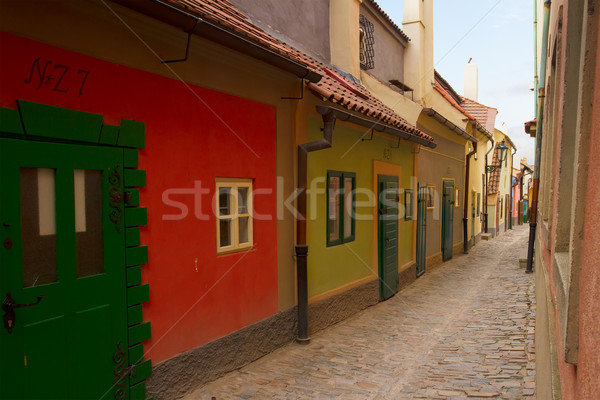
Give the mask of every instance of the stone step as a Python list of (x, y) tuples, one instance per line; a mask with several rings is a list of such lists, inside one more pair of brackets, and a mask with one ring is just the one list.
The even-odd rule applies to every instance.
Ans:
[(482, 233), (481, 238), (483, 240), (490, 240), (492, 237), (491, 233)]

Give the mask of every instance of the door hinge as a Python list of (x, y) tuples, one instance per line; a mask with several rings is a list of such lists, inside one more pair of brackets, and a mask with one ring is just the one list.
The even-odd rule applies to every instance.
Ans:
[(109, 192), (110, 200), (110, 206), (112, 209), (109, 215), (111, 220), (115, 225), (118, 232), (121, 232), (121, 228), (119, 225), (122, 217), (123, 209), (121, 203), (129, 204), (131, 200), (131, 196), (130, 192), (125, 191), (122, 193), (117, 190), (120, 188), (121, 182), (121, 177), (118, 170), (119, 166), (117, 165), (109, 176), (109, 181), (111, 188)]
[(125, 204), (129, 204), (131, 201), (131, 193), (128, 191), (122, 193), (118, 192), (112, 192), (111, 195), (111, 200), (118, 203), (122, 202)]

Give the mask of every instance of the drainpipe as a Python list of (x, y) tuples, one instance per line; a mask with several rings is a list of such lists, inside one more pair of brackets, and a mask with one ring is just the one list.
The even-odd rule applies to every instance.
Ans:
[(334, 113), (321, 115), (324, 123), (323, 134), (323, 139), (298, 145), (298, 175), (297, 220), (297, 242), (295, 249), (297, 264), (298, 327), (298, 333), (297, 342), (303, 344), (307, 344), (311, 341), (308, 335), (308, 307), (307, 266), (308, 246), (306, 242), (307, 230), (306, 225), (307, 203), (307, 163), (308, 153), (329, 148), (332, 146), (332, 137), (336, 119)]
[[(473, 142), (473, 150), (466, 155), (466, 169), (465, 173), (464, 198), (464, 205), (463, 228), (463, 253), (468, 255), (468, 231), (467, 233), (468, 225), (468, 203), (470, 191), (469, 188), (470, 162), (471, 158), (477, 151), (477, 142)], [(473, 135), (475, 138), (477, 131), (476, 120), (471, 120)]]
[(544, 1), (544, 7), (542, 41), (542, 51), (540, 65), (540, 77), (539, 82), (541, 86), (538, 90), (537, 124), (536, 131), (536, 141), (535, 166), (533, 182), (532, 198), (530, 201), (530, 228), (528, 250), (526, 273), (533, 273), (533, 256), (537, 223), (538, 205), (539, 183), (541, 156), (543, 133), (544, 102), (546, 81), (546, 66), (547, 48), (551, 2), (550, 0)]
[[(538, 47), (537, 42), (537, 4), (538, 0), (533, 0), (534, 12), (533, 31), (534, 29), (534, 58), (533, 56), (534, 62), (534, 94), (538, 92), (538, 75), (537, 50)], [(537, 113), (538, 101), (537, 97), (538, 96), (534, 95), (534, 113)]]
[(511, 155), (511, 164), (510, 171), (511, 169), (510, 190), (510, 205), (509, 203), (510, 209), (509, 229), (513, 230), (513, 215), (514, 197), (513, 192), (514, 188), (513, 183), (513, 170), (514, 156), (516, 153), (516, 148), (513, 148), (513, 152)]
[(485, 205), (484, 211), (485, 232), (487, 235), (488, 231), (488, 204), (487, 200), (488, 196), (488, 171), (487, 173), (488, 165), (488, 156), (490, 152), (494, 149), (494, 143), (495, 143), (493, 139), (490, 139), (491, 143), (491, 147), (487, 152), (485, 156), (485, 178), (486, 176), (485, 183), (485, 191), (484, 195)]

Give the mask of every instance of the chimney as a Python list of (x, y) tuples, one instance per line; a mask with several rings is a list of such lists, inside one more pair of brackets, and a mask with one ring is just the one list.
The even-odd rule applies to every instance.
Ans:
[(414, 89), (414, 96), (415, 100), (423, 98), (432, 88), (434, 81), (433, 46), (433, 0), (405, 0), (402, 27), (403, 31), (408, 35), (411, 40), (408, 44), (405, 50), (404, 63), (404, 80), (406, 84)]
[(471, 62), (472, 57), (465, 66), (464, 71), (464, 95), (465, 97), (478, 102), (478, 69), (476, 64)]
[(329, 27), (331, 64), (346, 72), (351, 74), (358, 79), (360, 79), (360, 60), (359, 25), (360, 5), (363, 0), (330, 0), (329, 5)]

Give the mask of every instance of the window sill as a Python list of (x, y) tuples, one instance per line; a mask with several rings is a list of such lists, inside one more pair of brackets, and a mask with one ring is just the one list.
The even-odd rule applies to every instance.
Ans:
[(217, 256), (235, 254), (233, 253), (238, 253), (247, 252), (255, 250), (255, 248), (253, 245), (247, 247), (231, 249), (227, 250), (218, 250), (217, 252)]

